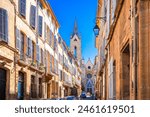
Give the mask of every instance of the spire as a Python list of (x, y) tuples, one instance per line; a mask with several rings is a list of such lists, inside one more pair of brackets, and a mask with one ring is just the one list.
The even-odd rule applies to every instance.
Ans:
[(78, 34), (78, 28), (76, 18), (74, 24), (74, 28), (73, 32), (74, 34)]

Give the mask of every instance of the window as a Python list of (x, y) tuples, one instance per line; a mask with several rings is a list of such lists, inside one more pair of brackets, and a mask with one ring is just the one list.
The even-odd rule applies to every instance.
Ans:
[(0, 42), (1, 40), (7, 42), (8, 42), (8, 15), (6, 10), (1, 8), (0, 9)]
[(30, 15), (30, 26), (33, 28), (35, 28), (35, 24), (36, 16), (36, 7), (32, 5), (31, 4)]
[(34, 56), (35, 49), (34, 51), (35, 47), (35, 44), (32, 40), (32, 49), (31, 47), (32, 51), (32, 61), (35, 59)]
[(20, 33), (20, 50), (19, 48), (20, 52), (20, 59), (23, 60), (24, 60), (24, 41), (25, 35), (22, 33)]
[(88, 66), (88, 69), (91, 69), (91, 66)]
[(41, 2), (39, 2), (39, 5), (42, 10), (43, 8), (43, 6)]
[(74, 50), (74, 57), (77, 58), (77, 47), (75, 45)]
[(27, 40), (27, 53), (28, 57), (32, 57), (32, 41), (29, 37)]
[(57, 51), (57, 40), (55, 35), (54, 38), (54, 50)]
[(74, 39), (74, 41), (77, 41), (77, 39)]
[(19, 6), (20, 6), (19, 9), (20, 14), (25, 17), (26, 15), (26, 0), (20, 0), (19, 3), (20, 3)]
[(20, 37), (20, 32), (16, 27), (16, 47), (20, 52), (20, 44), (21, 46)]
[(87, 74), (87, 78), (92, 78), (92, 75), (91, 74)]
[(36, 90), (36, 81), (35, 76), (32, 75), (31, 78), (31, 98), (36, 98), (37, 97)]
[(41, 16), (39, 16), (39, 25), (38, 23), (39, 28), (38, 26), (39, 35), (42, 36), (42, 25), (43, 17)]
[(50, 63), (50, 71), (52, 71), (52, 60), (53, 58), (51, 54), (50, 57), (50, 61), (49, 59)]
[(42, 48), (41, 51), (41, 63), (44, 64), (44, 52)]
[(54, 65), (55, 73), (57, 73), (57, 61), (58, 60), (54, 59)]
[(61, 37), (59, 37), (58, 40), (59, 44), (61, 44)]
[(41, 53), (40, 55), (40, 49), (39, 45), (36, 45), (36, 59), (39, 64), (40, 62), (40, 60), (41, 56), (40, 58)]
[(39, 78), (39, 98), (42, 98), (42, 78)]
[(62, 70), (59, 70), (59, 75), (61, 82), (63, 79), (62, 80), (63, 77)]
[(52, 31), (50, 29), (50, 33), (49, 44), (51, 47), (54, 47), (54, 36)]
[(46, 22), (44, 22), (44, 40), (46, 40), (47, 36), (47, 29), (46, 31), (47, 27)]

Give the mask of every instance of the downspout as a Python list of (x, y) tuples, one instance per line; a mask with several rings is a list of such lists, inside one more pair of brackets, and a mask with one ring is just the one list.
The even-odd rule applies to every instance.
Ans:
[[(133, 59), (132, 64), (133, 68), (132, 72), (132, 76), (130, 76), (131, 78), (131, 83), (130, 87), (134, 89), (129, 90), (132, 91), (133, 91), (133, 95), (132, 99), (135, 99), (133, 100), (137, 99), (136, 93), (137, 89), (137, 81), (136, 83), (137, 79), (137, 34), (136, 36), (137, 32), (136, 27), (137, 29), (136, 24), (136, 0), (132, 0), (131, 3), (131, 27), (132, 37), (132, 41), (133, 45), (132, 45), (133, 47), (132, 48), (133, 50), (132, 51), (133, 53), (132, 58), (133, 56), (132, 61)], [(130, 96), (131, 98), (131, 94), (130, 92)]]
[[(17, 88), (16, 85), (17, 87), (16, 82), (17, 73), (16, 75), (17, 70), (16, 66), (17, 68), (16, 63), (16, 53), (14, 53), (14, 63), (15, 77), (15, 96), (17, 100), (17, 94), (16, 89)], [(14, 12), (15, 12), (14, 16), (15, 14), (14, 19), (14, 30), (15, 40), (14, 40), (16, 44), (16, 6), (14, 2), (12, 3), (14, 6)]]
[[(36, 42), (36, 46), (38, 43), (38, 10), (39, 0), (36, 0), (36, 23), (35, 34)], [(38, 83), (37, 70), (36, 72), (36, 86), (37, 90), (36, 88), (37, 96), (37, 100), (39, 97), (38, 96), (39, 92), (38, 88), (39, 90)], [(38, 64), (36, 62), (36, 64), (38, 68)], [(36, 60), (37, 58), (37, 53), (36, 55)], [(36, 47), (37, 49), (37, 46)]]

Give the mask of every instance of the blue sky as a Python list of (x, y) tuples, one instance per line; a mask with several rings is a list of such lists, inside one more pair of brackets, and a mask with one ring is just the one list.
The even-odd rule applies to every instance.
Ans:
[(97, 51), (95, 47), (95, 39), (93, 31), (93, 29), (95, 22), (96, 12), (97, 4), (97, 0), (48, 0), (60, 25), (59, 33), (65, 41), (69, 48), (70, 46), (70, 37), (73, 31), (74, 23), (75, 19), (77, 20), (78, 28), (78, 30), (81, 36), (82, 46), (82, 56), (85, 60), (86, 61), (90, 58), (92, 61), (92, 63), (94, 59), (96, 54), (97, 54)]

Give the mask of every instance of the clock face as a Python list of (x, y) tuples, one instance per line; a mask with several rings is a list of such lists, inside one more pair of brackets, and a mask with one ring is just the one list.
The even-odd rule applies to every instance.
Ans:
[(92, 78), (92, 75), (91, 74), (87, 74), (87, 78)]

